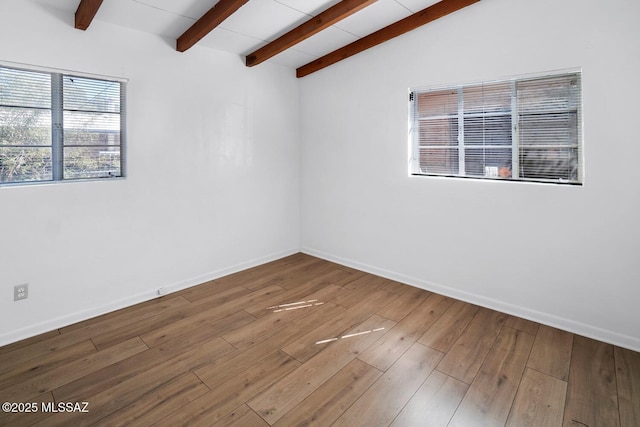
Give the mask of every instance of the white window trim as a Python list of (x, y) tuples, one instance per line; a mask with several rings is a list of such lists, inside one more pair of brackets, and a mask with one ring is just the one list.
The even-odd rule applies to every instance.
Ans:
[[(66, 179), (61, 176), (61, 153), (63, 145), (60, 134), (63, 132), (52, 129), (51, 141), (52, 159), (52, 180), (0, 182), (0, 189), (19, 186), (46, 185), (65, 183), (98, 181), (99, 182), (121, 180), (127, 177), (127, 126), (128, 122), (127, 113), (127, 88), (128, 78), (63, 69), (3, 60), (0, 60), (0, 67), (9, 68), (31, 72), (38, 72), (52, 74), (52, 90), (61, 85), (61, 77), (69, 76), (115, 82), (120, 84), (120, 141), (120, 175), (110, 177), (78, 178)], [(52, 123), (56, 121), (54, 109), (52, 104)], [(56, 76), (60, 78), (58, 83), (53, 82)], [(63, 110), (59, 110), (57, 114), (62, 114)]]
[[(408, 176), (414, 177), (437, 178), (435, 179), (459, 178), (467, 180), (477, 180), (486, 182), (497, 181), (543, 184), (584, 185), (585, 176), (584, 171), (584, 149), (582, 79), (582, 68), (576, 68), (564, 69), (513, 76), (491, 80), (415, 87), (410, 88), (408, 92), (409, 106), (408, 133)], [(458, 90), (459, 97), (463, 96), (461, 91), (466, 87), (510, 82), (512, 87), (511, 104), (510, 112), (512, 117), (512, 171), (519, 175), (519, 151), (520, 147), (519, 134), (517, 130), (518, 118), (516, 91), (516, 82), (558, 76), (577, 74), (580, 79), (580, 97), (578, 105), (578, 120), (577, 124), (578, 140), (577, 146), (578, 162), (577, 181), (536, 179), (511, 178), (507, 179), (463, 174), (465, 162), (464, 157), (464, 124), (460, 119), (458, 123), (459, 162), (461, 170), (456, 174), (425, 173), (419, 169), (419, 145), (418, 141), (419, 133), (414, 123), (417, 112), (417, 102), (412, 102), (415, 93), (448, 90)], [(462, 102), (459, 98), (459, 110), (463, 109)], [(458, 117), (463, 117), (463, 111), (458, 111)]]

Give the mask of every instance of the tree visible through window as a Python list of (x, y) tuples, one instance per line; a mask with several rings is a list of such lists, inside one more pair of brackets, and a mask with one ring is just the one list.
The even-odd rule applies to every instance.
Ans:
[(0, 183), (13, 183), (95, 178), (106, 178), (123, 176), (124, 95), (124, 83), (115, 81), (62, 74), (0, 67)]
[(410, 95), (410, 107), (411, 173), (415, 175), (434, 175), (568, 183), (582, 183), (581, 101), (580, 72), (574, 72), (550, 76), (459, 86), (433, 90), (413, 90)]

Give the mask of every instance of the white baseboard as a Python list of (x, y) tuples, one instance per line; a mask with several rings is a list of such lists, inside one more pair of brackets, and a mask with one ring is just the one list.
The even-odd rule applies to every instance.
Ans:
[(301, 252), (359, 270), (433, 292), (484, 307), (553, 327), (631, 350), (640, 352), (640, 338), (630, 336), (619, 333), (551, 314), (535, 310), (453, 288), (440, 284), (413, 277), (400, 273), (380, 268), (353, 260), (337, 256), (310, 248), (302, 247)]
[[(0, 336), (0, 346), (2, 346), (70, 325), (79, 322), (101, 315), (160, 297), (157, 287), (131, 296), (102, 305), (79, 311), (25, 327)], [(184, 280), (171, 284), (158, 286), (164, 288), (165, 295), (231, 274), (288, 256), (299, 252), (299, 248), (295, 248), (254, 259)]]

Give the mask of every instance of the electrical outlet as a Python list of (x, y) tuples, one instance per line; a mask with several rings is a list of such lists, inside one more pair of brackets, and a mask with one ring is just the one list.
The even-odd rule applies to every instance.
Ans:
[(23, 300), (28, 298), (28, 283), (23, 284), (14, 286), (14, 301), (16, 301)]

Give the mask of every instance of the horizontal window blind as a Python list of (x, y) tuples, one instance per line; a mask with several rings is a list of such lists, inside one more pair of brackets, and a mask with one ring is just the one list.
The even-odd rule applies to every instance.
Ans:
[(64, 126), (63, 145), (63, 174), (66, 179), (121, 176), (121, 90), (119, 82), (106, 81), (64, 75), (63, 80), (63, 120)]
[(0, 67), (0, 183), (7, 183), (116, 177), (123, 176), (123, 147), (125, 131), (125, 88), (123, 82), (63, 74)]
[(415, 175), (436, 175), (581, 184), (581, 121), (580, 72), (572, 72), (558, 75), (456, 86), (438, 90), (415, 90), (411, 92), (410, 107), (411, 172)]
[(52, 137), (51, 106), (51, 77), (49, 73), (33, 72), (0, 67), (0, 182), (20, 182), (52, 180)]
[(580, 107), (580, 77), (577, 73), (539, 79), (517, 82), (518, 129), (520, 148), (520, 175), (524, 178), (546, 180), (562, 180), (570, 182), (579, 182), (579, 174), (580, 140), (581, 142), (579, 113)]

